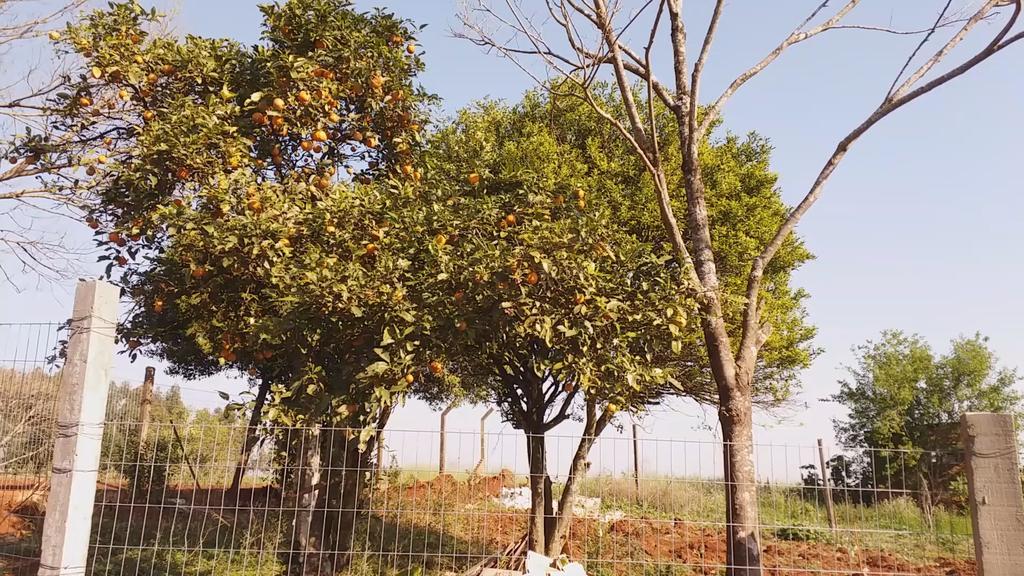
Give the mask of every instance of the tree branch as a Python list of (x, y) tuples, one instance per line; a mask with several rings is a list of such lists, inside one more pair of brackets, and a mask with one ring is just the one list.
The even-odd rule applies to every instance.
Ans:
[(834, 27), (838, 23), (856, 7), (860, 0), (849, 0), (834, 16), (818, 26), (808, 31), (803, 31), (804, 27), (816, 17), (818, 13), (828, 5), (829, 0), (825, 0), (790, 35), (760, 61), (737, 77), (713, 103), (708, 106), (705, 117), (698, 130), (699, 134), (703, 135), (718, 118), (724, 105), (738, 89), (777, 59), (786, 49), (795, 44), (802, 42)]
[[(1024, 0), (1015, 0), (1014, 11), (1007, 23), (986, 46), (959, 65), (913, 90), (906, 91), (903, 84), (892, 96), (885, 99), (881, 105), (840, 141), (800, 203), (789, 213), (772, 238), (752, 264), (747, 283), (743, 322), (740, 364), (750, 365), (756, 355), (756, 341), (759, 332), (758, 303), (760, 286), (765, 268), (781, 247), (803, 216), (819, 198), (824, 186), (848, 151), (851, 145), (873, 126), (894, 111), (967, 72), (1001, 50), (1024, 37), (1024, 31), (1007, 38), (1009, 32), (1018, 20)], [(919, 79), (947, 55), (950, 50), (1001, 0), (988, 0), (952, 39), (926, 63), (911, 78)]]

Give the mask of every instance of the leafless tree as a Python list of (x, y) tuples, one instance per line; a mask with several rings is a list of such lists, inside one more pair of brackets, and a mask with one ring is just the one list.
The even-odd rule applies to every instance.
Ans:
[[(1023, 0), (986, 0), (961, 10), (951, 10), (953, 0), (940, 0), (936, 16), (916, 31), (847, 22), (861, 0), (822, 1), (776, 46), (708, 101), (700, 96), (702, 77), (721, 21), (727, 11), (726, 0), (715, 0), (710, 18), (699, 27), (704, 35), (695, 59), (687, 47), (687, 36), (696, 25), (683, 15), (683, 0), (467, 0), (455, 34), (512, 60), (539, 84), (556, 93), (568, 83), (565, 95), (582, 97), (626, 139), (653, 178), (662, 223), (675, 256), (684, 271), (683, 289), (691, 291), (700, 308), (702, 331), (718, 393), (718, 412), (724, 443), (724, 461), (727, 490), (727, 573), (733, 576), (761, 575), (761, 553), (753, 447), (751, 390), (760, 349), (773, 328), (762, 320), (761, 297), (763, 272), (801, 219), (821, 195), (825, 185), (854, 142), (889, 114), (963, 74), (1024, 37), (1017, 27)], [(833, 30), (856, 29), (868, 33), (903, 34), (919, 38), (876, 108), (840, 140), (800, 202), (792, 208), (771, 239), (749, 263), (743, 315), (736, 326), (725, 318), (700, 163), (701, 146), (732, 96), (789, 49)], [(671, 189), (659, 143), (665, 139), (654, 120), (656, 101), (672, 110), (681, 152), (682, 190)], [(659, 33), (668, 36), (673, 77), (667, 83), (656, 78), (652, 64)], [(590, 89), (609, 75), (622, 101), (622, 112), (606, 108)], [(986, 22), (998, 24), (982, 47), (964, 55), (964, 40)], [(676, 218), (674, 199), (685, 205), (685, 223)], [(627, 38), (640, 38), (632, 46)]]
[[(71, 16), (87, 4), (89, 0), (62, 0), (55, 2), (40, 0), (0, 0), (0, 277), (17, 288), (15, 273), (28, 273), (44, 280), (55, 280), (75, 273), (80, 250), (67, 240), (60, 218), (78, 217), (86, 199), (71, 188), (44, 181), (42, 177), (70, 170), (72, 166), (64, 159), (51, 158), (45, 151), (54, 144), (47, 127), (49, 98), (58, 91), (64, 80), (64, 72), (54, 62), (47, 36), (54, 33)], [(74, 137), (66, 134), (60, 137), (66, 140)]]

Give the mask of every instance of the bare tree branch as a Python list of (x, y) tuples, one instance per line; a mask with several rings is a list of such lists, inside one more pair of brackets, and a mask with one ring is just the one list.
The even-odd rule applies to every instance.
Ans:
[(738, 76), (707, 109), (706, 114), (698, 130), (699, 134), (704, 134), (719, 116), (724, 105), (737, 90), (772, 63), (788, 48), (793, 45), (804, 41), (830, 29), (836, 25), (857, 6), (860, 0), (849, 0), (838, 12), (825, 22), (805, 32), (804, 27), (816, 17), (818, 13), (828, 5), (828, 0), (824, 0), (813, 13), (783, 41), (756, 64)]
[[(907, 91), (912, 85), (905, 82), (861, 123), (842, 139), (824, 165), (803, 199), (788, 215), (771, 240), (752, 264), (747, 285), (743, 328), (744, 333), (743, 343), (750, 347), (757, 336), (757, 301), (764, 270), (803, 216), (819, 198), (824, 186), (848, 151), (851, 145), (873, 126), (894, 111), (967, 72), (999, 51), (1024, 37), (1024, 31), (1007, 38), (1009, 32), (1017, 22), (1022, 9), (1022, 0), (1016, 0), (1013, 13), (1005, 25), (986, 46), (959, 65), (945, 73), (914, 89)], [(988, 0), (953, 38), (952, 38), (907, 80), (918, 80), (943, 59), (964, 37), (1001, 0)]]

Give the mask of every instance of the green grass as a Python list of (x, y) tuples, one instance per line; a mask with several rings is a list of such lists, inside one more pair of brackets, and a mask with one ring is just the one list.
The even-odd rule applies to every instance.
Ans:
[[(837, 531), (834, 535), (829, 527), (827, 510), (823, 500), (803, 498), (799, 486), (763, 486), (758, 489), (760, 520), (766, 535), (784, 540), (826, 542), (849, 548), (866, 548), (892, 551), (917, 561), (929, 561), (940, 557), (973, 558), (971, 521), (967, 513), (951, 511), (939, 507), (934, 510), (931, 529), (918, 504), (906, 497), (892, 498), (869, 506), (840, 502), (835, 504)], [(598, 477), (585, 479), (580, 486), (580, 495), (601, 498), (604, 510), (623, 510), (627, 516), (666, 520), (680, 519), (690, 523), (722, 524), (726, 501), (723, 484), (703, 480), (679, 478), (644, 479), (638, 498), (632, 477)]]

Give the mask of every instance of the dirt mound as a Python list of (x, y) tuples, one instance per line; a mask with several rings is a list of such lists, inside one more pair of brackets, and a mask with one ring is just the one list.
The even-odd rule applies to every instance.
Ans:
[(503, 488), (514, 488), (523, 484), (516, 479), (514, 473), (507, 469), (502, 469), (498, 474), (475, 479), (472, 483), (479, 492), (490, 497), (495, 497), (499, 496)]
[(45, 494), (32, 491), (13, 491), (0, 493), (0, 537), (7, 537), (20, 539), (37, 530), (45, 513)]

